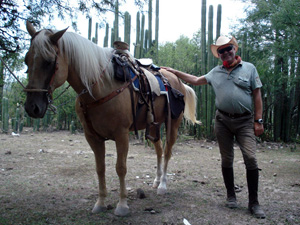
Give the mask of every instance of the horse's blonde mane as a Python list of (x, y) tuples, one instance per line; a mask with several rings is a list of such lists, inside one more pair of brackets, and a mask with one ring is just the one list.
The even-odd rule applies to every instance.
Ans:
[[(67, 55), (69, 65), (74, 65), (74, 69), (79, 75), (82, 82), (89, 92), (92, 84), (97, 82), (105, 76), (109, 82), (112, 80), (113, 69), (111, 61), (111, 57), (113, 52), (113, 48), (101, 48), (90, 41), (84, 38), (77, 34), (71, 32), (67, 32), (59, 39), (58, 45), (60, 49), (60, 53)], [(55, 50), (47, 34), (48, 30), (42, 30), (33, 40), (32, 44), (39, 53), (45, 59), (54, 59), (56, 54)]]

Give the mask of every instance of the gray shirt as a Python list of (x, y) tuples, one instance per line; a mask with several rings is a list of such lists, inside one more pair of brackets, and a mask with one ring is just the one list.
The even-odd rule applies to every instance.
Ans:
[(240, 114), (247, 112), (252, 112), (252, 92), (257, 88), (261, 88), (262, 84), (256, 69), (254, 65), (250, 63), (242, 61), (236, 68), (229, 72), (222, 66), (217, 66), (210, 71), (205, 77), (208, 83), (212, 86), (216, 96), (215, 100), (216, 108), (231, 114), (235, 113)]

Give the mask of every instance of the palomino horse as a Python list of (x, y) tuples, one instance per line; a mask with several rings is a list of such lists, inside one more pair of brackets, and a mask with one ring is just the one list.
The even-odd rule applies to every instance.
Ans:
[[(125, 177), (127, 170), (126, 164), (129, 145), (129, 131), (133, 131), (133, 117), (131, 101), (131, 94), (129, 88), (124, 87), (124, 83), (115, 79), (113, 67), (111, 60), (113, 49), (109, 48), (101, 48), (88, 40), (74, 33), (63, 30), (55, 32), (45, 29), (37, 32), (31, 23), (27, 22), (27, 30), (31, 36), (31, 44), (24, 61), (28, 67), (28, 84), (25, 90), (27, 94), (25, 109), (32, 118), (42, 118), (46, 112), (52, 92), (66, 81), (71, 85), (78, 95), (76, 102), (76, 112), (83, 126), (85, 136), (95, 155), (96, 169), (99, 181), (99, 197), (92, 211), (95, 213), (107, 210), (105, 200), (107, 193), (105, 175), (105, 140), (109, 139), (115, 141), (117, 154), (116, 171), (119, 177), (120, 187), (119, 201), (114, 213), (119, 216), (125, 216), (129, 214), (129, 208), (127, 204), (127, 194), (125, 182)], [(170, 137), (164, 149), (164, 163), (162, 167), (162, 156), (163, 152), (161, 139), (153, 143), (157, 154), (157, 169), (153, 187), (158, 189), (157, 194), (166, 194), (167, 167), (172, 151), (172, 147), (176, 140), (179, 126), (183, 117), (183, 112), (178, 119), (171, 119), (171, 125), (166, 128), (170, 133)], [(185, 95), (185, 107), (184, 116), (193, 123), (197, 123), (195, 116), (196, 97), (193, 89), (185, 85), (173, 74), (164, 70), (160, 72), (167, 78), (172, 87), (178, 90)], [(167, 121), (166, 102), (166, 97), (161, 95), (155, 99), (154, 108), (157, 122), (161, 124)], [(136, 128), (140, 130), (146, 128), (146, 106), (136, 119)], [(110, 95), (113, 91), (121, 93), (101, 104), (85, 109), (81, 106), (91, 104)], [(133, 92), (133, 101), (136, 107), (139, 93)], [(155, 135), (156, 129), (150, 129), (150, 134)]]

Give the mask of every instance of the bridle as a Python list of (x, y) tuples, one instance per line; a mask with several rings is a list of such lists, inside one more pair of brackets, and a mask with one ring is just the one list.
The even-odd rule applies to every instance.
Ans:
[[(57, 53), (56, 51), (55, 62), (55, 69), (53, 74), (52, 74), (48, 89), (32, 88), (24, 88), (23, 91), (28, 93), (29, 92), (42, 92), (46, 93), (46, 94), (48, 101), (49, 106), (52, 111), (55, 111), (56, 109), (56, 107), (52, 105), (53, 101), (53, 90), (52, 86), (54, 81), (54, 79), (57, 73), (58, 69), (58, 65), (57, 58), (59, 54), (59, 47)], [(31, 44), (33, 40), (40, 32), (40, 31), (35, 33), (31, 40)], [(52, 32), (54, 31), (50, 30), (48, 31)]]

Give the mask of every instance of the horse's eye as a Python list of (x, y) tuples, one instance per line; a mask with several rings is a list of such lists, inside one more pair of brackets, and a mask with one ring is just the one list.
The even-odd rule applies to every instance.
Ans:
[(54, 64), (53, 63), (52, 61), (44, 61), (43, 66), (43, 67), (48, 69), (50, 67)]

